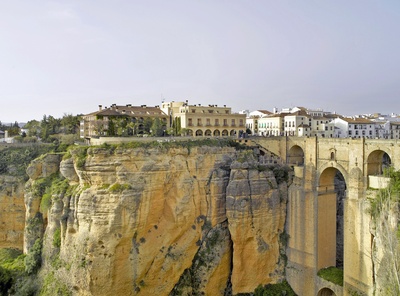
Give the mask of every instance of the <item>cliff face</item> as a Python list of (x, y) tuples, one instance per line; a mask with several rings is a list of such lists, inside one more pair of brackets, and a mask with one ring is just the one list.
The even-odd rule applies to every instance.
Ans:
[[(43, 237), (43, 249), (44, 259), (41, 274), (54, 273), (56, 279), (80, 295), (226, 295), (253, 291), (260, 284), (272, 283), (283, 278), (284, 263), (279, 238), (284, 228), (287, 192), (287, 184), (283, 180), (279, 185), (273, 172), (265, 168), (261, 168), (243, 152), (237, 152), (232, 148), (198, 147), (190, 150), (182, 148), (158, 149), (118, 149), (92, 148), (81, 151), (72, 151), (72, 158), (61, 161), (58, 155), (50, 155), (32, 164), (28, 171), (30, 176), (25, 197), (27, 208), (27, 226), (31, 231), (25, 231), (26, 252), (37, 238)], [(40, 184), (59, 170), (68, 181), (59, 181), (59, 190), (53, 185), (51, 193), (51, 206), (47, 212), (41, 199)]]
[(0, 175), (0, 248), (13, 248), (22, 249), (23, 243), (23, 237), (25, 222), (24, 188), (24, 183), (15, 176), (4, 175)]

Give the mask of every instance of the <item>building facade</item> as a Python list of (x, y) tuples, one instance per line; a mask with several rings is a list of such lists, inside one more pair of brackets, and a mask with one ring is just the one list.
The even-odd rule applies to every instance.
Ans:
[(171, 122), (175, 122), (179, 121), (182, 135), (201, 137), (239, 136), (245, 132), (246, 114), (232, 113), (231, 108), (225, 105), (222, 107), (215, 105), (202, 106), (201, 104), (195, 105), (191, 105), (187, 102), (167, 102), (161, 104), (161, 110), (171, 117)]
[(155, 120), (159, 121), (159, 129), (165, 131), (170, 124), (169, 116), (162, 111), (158, 106), (153, 107), (149, 107), (145, 105), (137, 106), (133, 106), (129, 104), (124, 106), (119, 106), (114, 104), (109, 107), (103, 107), (99, 104), (99, 110), (97, 111), (83, 116), (80, 125), (80, 134), (81, 138), (87, 138), (105, 136), (126, 136), (141, 135), (152, 132), (151, 129)]

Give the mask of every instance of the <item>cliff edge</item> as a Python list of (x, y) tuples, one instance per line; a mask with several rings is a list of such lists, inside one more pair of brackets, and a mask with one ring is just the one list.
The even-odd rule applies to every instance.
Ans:
[(25, 197), (26, 211), (25, 252), (29, 251), (38, 239), (43, 241), (41, 277), (45, 279), (50, 275), (54, 280), (48, 285), (65, 287), (77, 295), (228, 295), (255, 291), (257, 285), (280, 282), (284, 277), (285, 254), (280, 238), (283, 234), (286, 210), (288, 171), (281, 167), (269, 168), (258, 163), (251, 150), (239, 151), (231, 147), (163, 147), (153, 148), (105, 147), (79, 148), (72, 150), (61, 159), (60, 155), (50, 154), (32, 163), (28, 170), (30, 178), (27, 183)]

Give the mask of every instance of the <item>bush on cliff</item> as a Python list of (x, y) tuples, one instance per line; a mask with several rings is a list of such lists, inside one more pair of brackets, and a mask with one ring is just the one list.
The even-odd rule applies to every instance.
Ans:
[(24, 261), (25, 255), (23, 255), (21, 251), (16, 249), (0, 249), (0, 295), (34, 295), (36, 289), (36, 285), (31, 280), (31, 278), (35, 281), (35, 277), (29, 277), (25, 272), (25, 268)]
[(24, 263), (25, 261), (25, 272), (28, 274), (33, 274), (37, 272), (41, 265), (41, 261), (42, 241), (41, 239), (37, 239), (25, 258)]
[[(370, 204), (369, 212), (373, 222), (375, 238), (373, 243), (377, 242), (383, 247), (381, 251), (381, 256), (378, 254), (374, 257), (377, 279), (380, 283), (380, 293), (387, 295), (400, 295), (400, 206), (400, 171), (395, 171), (392, 167), (385, 172), (385, 176), (390, 177), (390, 183), (388, 187), (377, 192), (375, 197), (369, 200)], [(376, 249), (376, 245), (373, 247)]]
[(297, 296), (297, 295), (290, 286), (287, 281), (282, 281), (282, 282), (274, 284), (260, 285), (256, 288), (254, 292), (250, 293), (240, 293), (236, 295), (238, 296), (278, 296), (282, 295), (289, 296)]
[(318, 271), (317, 275), (322, 278), (335, 284), (341, 286), (343, 286), (343, 269), (338, 268), (333, 266), (325, 268), (324, 268)]
[(54, 145), (41, 145), (33, 144), (31, 145), (19, 147), (17, 146), (11, 146), (7, 148), (0, 151), (0, 174), (6, 174), (22, 178), (26, 180), (28, 179), (26, 172), (26, 170), (31, 161), (36, 158), (43, 154), (54, 150)]

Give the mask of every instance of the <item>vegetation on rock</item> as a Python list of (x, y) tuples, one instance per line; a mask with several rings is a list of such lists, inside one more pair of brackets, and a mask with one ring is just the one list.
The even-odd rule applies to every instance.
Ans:
[(37, 291), (38, 287), (36, 275), (28, 275), (25, 271), (25, 266), (24, 261), (25, 257), (20, 250), (14, 249), (0, 249), (0, 295), (34, 295)]
[(282, 282), (274, 284), (268, 284), (263, 286), (261, 285), (258, 286), (253, 293), (241, 293), (236, 296), (277, 296), (281, 295), (290, 296), (297, 296), (287, 281), (282, 281)]
[(381, 293), (388, 295), (400, 295), (400, 171), (395, 171), (392, 167), (385, 172), (385, 175), (391, 179), (389, 186), (384, 189), (378, 190), (375, 197), (369, 200), (370, 204), (369, 212), (374, 223), (375, 238), (374, 241), (375, 245), (374, 252), (377, 253), (376, 244), (377, 240), (381, 246), (384, 246), (382, 256), (375, 254), (374, 259), (376, 261), (375, 268), (375, 273), (379, 274), (378, 281), (382, 281), (380, 285)]
[(317, 275), (322, 278), (337, 285), (342, 286), (343, 286), (343, 269), (338, 268), (333, 266), (325, 268), (324, 268), (318, 271)]
[(32, 144), (27, 146), (11, 146), (4, 149), (0, 151), (0, 174), (5, 174), (18, 177), (22, 179), (27, 180), (28, 177), (26, 173), (26, 169), (32, 160), (47, 152), (54, 150), (55, 146), (49, 145)]

